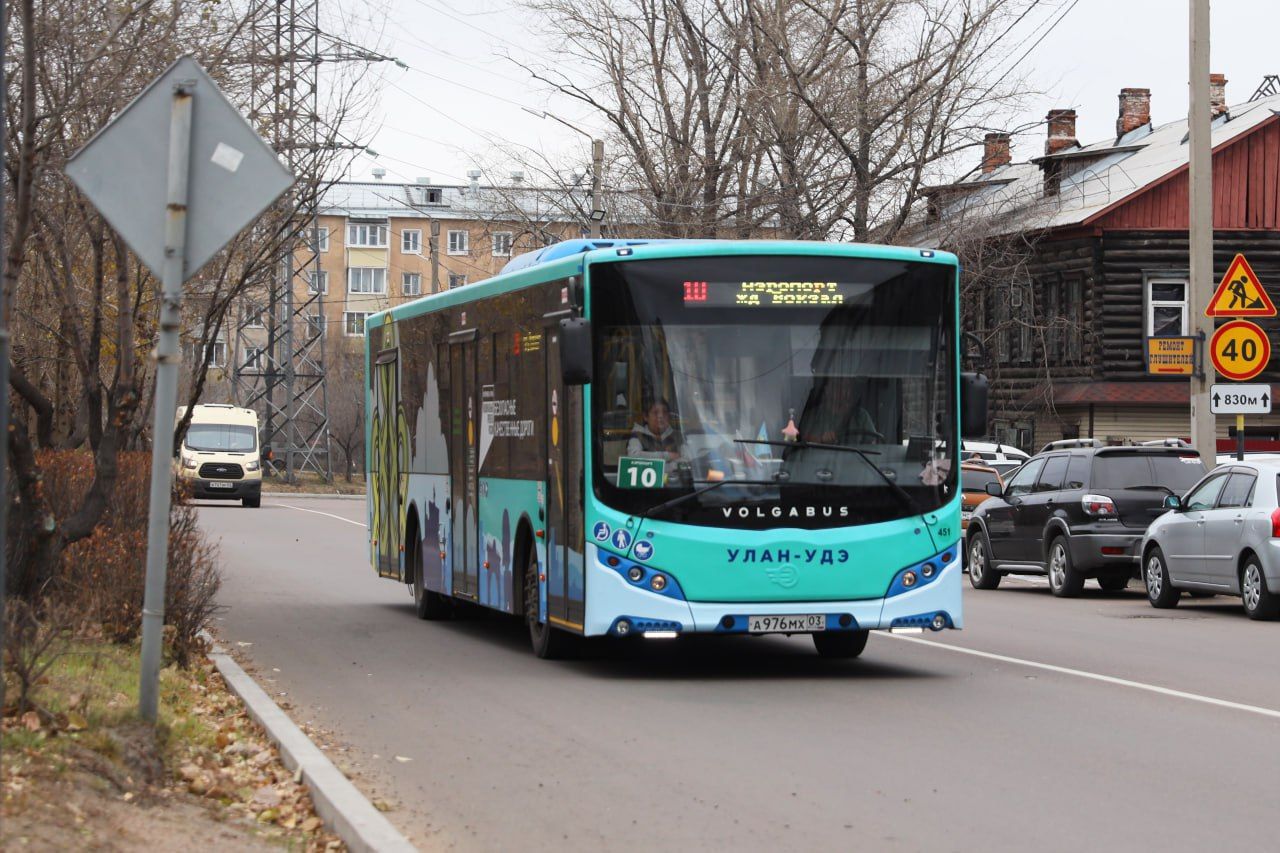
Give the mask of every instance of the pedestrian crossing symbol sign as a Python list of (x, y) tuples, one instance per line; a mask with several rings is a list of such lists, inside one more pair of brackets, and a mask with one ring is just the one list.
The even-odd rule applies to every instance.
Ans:
[(1243, 254), (1236, 254), (1217, 288), (1205, 312), (1207, 317), (1275, 317), (1277, 309)]

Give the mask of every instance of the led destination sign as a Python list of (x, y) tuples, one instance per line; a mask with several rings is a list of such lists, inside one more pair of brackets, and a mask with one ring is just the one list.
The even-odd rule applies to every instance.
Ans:
[(683, 302), (687, 307), (826, 306), (843, 305), (869, 290), (869, 285), (848, 282), (815, 281), (684, 281), (683, 286)]

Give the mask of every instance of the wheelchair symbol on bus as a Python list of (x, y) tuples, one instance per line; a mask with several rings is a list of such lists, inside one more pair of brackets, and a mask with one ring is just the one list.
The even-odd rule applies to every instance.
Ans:
[(626, 551), (631, 543), (631, 536), (625, 529), (619, 529), (613, 534), (612, 543), (618, 550)]
[(612, 532), (610, 527), (607, 522), (600, 521), (595, 524), (593, 528), (593, 535), (596, 541), (601, 542), (605, 542), (609, 541)]

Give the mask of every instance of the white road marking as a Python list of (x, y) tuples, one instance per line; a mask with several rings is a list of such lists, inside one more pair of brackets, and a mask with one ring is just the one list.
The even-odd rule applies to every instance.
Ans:
[(1245, 704), (1106, 675), (996, 654), (903, 635), (880, 632), (884, 636), (897, 640), (936, 647), (955, 652), (1096, 681), (1225, 708), (1242, 711), (1280, 720), (1280, 710)]
[(274, 505), (299, 511), (322, 515), (350, 524), (362, 527), (367, 529), (367, 524), (348, 519), (329, 513), (281, 503)]

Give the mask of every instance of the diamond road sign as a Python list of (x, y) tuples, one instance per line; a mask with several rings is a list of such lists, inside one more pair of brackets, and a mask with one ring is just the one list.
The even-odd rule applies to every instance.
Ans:
[(1211, 413), (1232, 415), (1259, 414), (1269, 414), (1271, 410), (1271, 402), (1272, 390), (1270, 384), (1212, 384), (1210, 393)]
[(193, 84), (184, 281), (193, 275), (293, 183), (293, 176), (230, 103), (197, 61), (184, 56), (151, 83), (124, 111), (99, 132), (67, 163), (67, 174), (154, 275), (163, 275), (170, 123), (174, 86), (179, 83)]

